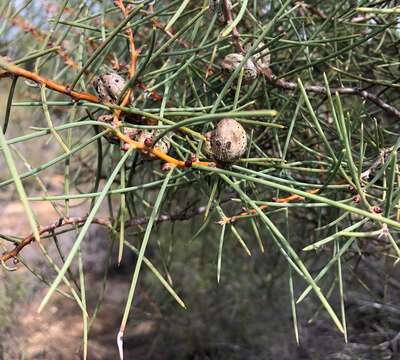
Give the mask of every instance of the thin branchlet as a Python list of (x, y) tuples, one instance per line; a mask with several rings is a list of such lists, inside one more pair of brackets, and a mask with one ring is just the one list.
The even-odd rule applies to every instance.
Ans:
[[(180, 221), (175, 228), (196, 238), (205, 229), (212, 238), (219, 238), (217, 280), (228, 252), (223, 246), (225, 237), (234, 235), (247, 254), (253, 252), (247, 238), (254, 235), (263, 252), (263, 241), (273, 242), (292, 272), (297, 274), (315, 294), (337, 328), (345, 332), (344, 280), (341, 265), (347, 258), (367, 254), (385, 257), (385, 264), (395, 265), (400, 257), (398, 242), (394, 235), (400, 226), (398, 150), (400, 146), (400, 118), (398, 54), (398, 19), (395, 11), (380, 3), (371, 8), (359, 8), (347, 1), (310, 3), (290, 0), (279, 2), (214, 0), (207, 9), (205, 1), (104, 1), (93, 7), (87, 2), (69, 1), (49, 1), (55, 9), (44, 8), (41, 2), (26, 2), (26, 11), (15, 9), (12, 3), (1, 11), (0, 85), (7, 95), (4, 132), (17, 169), (25, 166), (27, 170), (0, 182), (0, 188), (9, 190), (17, 176), (21, 179), (30, 203), (46, 200), (62, 216), (51, 223), (36, 224), (43, 240), (65, 232), (77, 233), (76, 238), (82, 241), (93, 224), (103, 226), (119, 236), (120, 248), (143, 233), (147, 242), (156, 232), (160, 245), (174, 222)], [(339, 286), (341, 317), (333, 310), (320, 282), (323, 275), (311, 275), (298, 244), (306, 251), (322, 248), (333, 254), (324, 271), (335, 263), (336, 269), (332, 277)], [(127, 82), (119, 97), (111, 104), (96, 96), (91, 87), (94, 77), (112, 71)], [(228, 158), (222, 150), (232, 149), (232, 139), (214, 137), (224, 114), (243, 127), (240, 150)], [(4, 267), (23, 259), (21, 251), (35, 240), (32, 234), (22, 238), (2, 233), (8, 244), (0, 259)], [(71, 255), (63, 258), (63, 269), (57, 271), (57, 280), (73, 278), (69, 266), (77, 259), (81, 261), (81, 245), (76, 241)], [(53, 149), (50, 137), (56, 135), (70, 152), (60, 155)], [(80, 294), (77, 300), (85, 315), (84, 294), (84, 270), (80, 262)], [(44, 112), (53, 128), (33, 128)], [(290, 241), (289, 235), (298, 230), (298, 221), (309, 234)], [(69, 215), (73, 199), (84, 199), (76, 215)], [(132, 303), (139, 272), (135, 270), (128, 304)], [(108, 196), (110, 216), (97, 213)], [(34, 153), (44, 153), (40, 146), (46, 146), (46, 162), (36, 161)], [(42, 88), (44, 104), (37, 100), (33, 86)], [(159, 280), (171, 290), (172, 279), (159, 274)], [(51, 186), (54, 174), (63, 178), (63, 186)], [(295, 316), (294, 276), (291, 280), (292, 312)], [(208, 134), (214, 134), (212, 152), (207, 149)], [(123, 337), (122, 332), (117, 341), (122, 355)], [(351, 249), (352, 238), (357, 239), (357, 250)], [(143, 247), (137, 254), (142, 259), (146, 251)], [(153, 134), (141, 140), (136, 134)], [(144, 288), (148, 283), (146, 277), (140, 277)], [(205, 251), (215, 251), (215, 246), (205, 247)], [(83, 206), (92, 198), (89, 210)], [(23, 144), (30, 149), (26, 156)], [(188, 265), (194, 262), (185, 255)]]

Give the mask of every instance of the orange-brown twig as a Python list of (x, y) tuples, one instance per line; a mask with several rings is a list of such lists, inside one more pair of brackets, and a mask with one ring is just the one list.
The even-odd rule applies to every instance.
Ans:
[[(4, 58), (0, 57), (0, 67), (12, 74), (26, 78), (40, 84), (44, 84), (48, 88), (69, 96), (77, 100), (84, 100), (95, 103), (101, 103), (101, 101), (94, 95), (84, 92), (72, 91), (66, 86), (45, 78), (36, 73), (26, 70), (8, 62)], [(145, 153), (149, 153), (175, 166), (182, 167), (182, 168), (189, 167), (193, 164), (205, 166), (212, 166), (213, 163), (196, 161), (192, 163), (185, 162), (174, 158), (164, 153), (159, 149), (150, 147), (138, 142), (134, 141), (117, 129), (114, 129), (116, 136), (122, 140), (127, 144)]]
[[(135, 47), (134, 37), (132, 29), (129, 26), (126, 31), (129, 40), (130, 56), (130, 63), (128, 71), (129, 79), (133, 77), (136, 71), (137, 59), (139, 55), (139, 51)], [(115, 3), (121, 10), (125, 18), (128, 16), (128, 11), (124, 5), (122, 0), (116, 0)], [(132, 91), (132, 89), (128, 89), (122, 102), (121, 101), (121, 106), (125, 106), (129, 104)], [(120, 116), (122, 111), (117, 109), (114, 114), (113, 123), (114, 125), (118, 125)]]
[(163, 152), (157, 147), (148, 146), (143, 143), (132, 140), (130, 137), (124, 134), (120, 130), (114, 129), (115, 133), (118, 138), (123, 141), (128, 145), (146, 154), (151, 154), (162, 160), (163, 160), (174, 166), (185, 168), (190, 167), (193, 165), (210, 166), (214, 166), (214, 163), (198, 161), (182, 161), (172, 157)]
[[(305, 198), (298, 195), (294, 195), (294, 194), (287, 197), (281, 198), (275, 198), (271, 199), (275, 202), (280, 203), (287, 203), (302, 200)], [(311, 189), (307, 191), (307, 192), (311, 194), (316, 194), (321, 190), (319, 189)]]
[[(256, 210), (255, 209), (251, 209), (231, 217), (226, 217), (218, 222), (219, 224), (224, 225), (222, 224), (232, 223), (236, 221), (246, 217), (250, 215), (256, 214)], [(291, 195), (286, 197), (280, 198), (273, 198), (272, 201), (278, 203), (288, 203), (296, 201), (304, 200), (304, 198), (298, 195), (293, 194)], [(321, 189), (311, 189), (307, 191), (307, 192), (311, 194), (316, 194), (321, 191), (319, 190)], [(262, 205), (258, 207), (262, 210), (265, 210), (270, 207), (267, 205)]]
[(84, 92), (72, 91), (67, 86), (57, 83), (38, 74), (24, 69), (16, 65), (7, 62), (4, 58), (0, 57), (0, 68), (2, 68), (7, 72), (29, 79), (39, 84), (44, 84), (47, 88), (69, 96), (77, 100), (83, 100), (92, 102), (96, 103), (100, 103), (100, 100), (95, 96), (89, 93)]
[[(128, 36), (129, 42), (131, 61), (130, 59), (129, 76), (131, 77), (135, 74), (136, 70), (136, 66), (137, 60), (139, 53), (136, 49), (135, 45), (133, 32), (131, 28), (129, 26), (126, 31)], [(124, 16), (127, 17), (128, 15), (128, 11), (124, 5), (122, 0), (116, 0), (115, 3), (121, 10)]]

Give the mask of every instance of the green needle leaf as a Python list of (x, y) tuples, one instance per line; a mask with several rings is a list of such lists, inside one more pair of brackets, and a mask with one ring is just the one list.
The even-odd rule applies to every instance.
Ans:
[(93, 220), (102, 202), (103, 201), (121, 168), (132, 152), (133, 150), (131, 147), (124, 155), (118, 163), (107, 181), (104, 187), (96, 201), (85, 222), (66, 259), (64, 264), (41, 303), (37, 312), (41, 312), (48, 302), (61, 281), (67, 270), (71, 264), (79, 249), (80, 245), (82, 241), (86, 235)]

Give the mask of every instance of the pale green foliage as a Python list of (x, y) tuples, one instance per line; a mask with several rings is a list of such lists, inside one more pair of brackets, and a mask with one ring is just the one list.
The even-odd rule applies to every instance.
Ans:
[[(96, 95), (92, 83), (96, 76), (109, 70), (119, 72), (133, 90), (133, 101), (124, 109), (123, 126), (141, 129), (158, 128), (157, 140), (166, 136), (172, 141), (169, 155), (180, 161), (208, 160), (202, 150), (203, 134), (213, 129), (221, 118), (233, 118), (241, 122), (247, 133), (248, 151), (236, 162), (215, 167), (195, 165), (164, 172), (162, 161), (144, 156), (138, 151), (125, 152), (110, 134), (111, 125), (96, 121), (101, 114), (109, 114), (118, 107), (84, 101), (75, 102), (67, 96), (18, 78), (16, 83), (0, 76), (1, 87), (10, 89), (8, 102), (1, 105), (4, 113), (7, 145), (0, 139), (11, 175), (0, 183), (0, 189), (11, 192), (17, 189), (33, 229), (35, 220), (28, 205), (43, 201), (53, 205), (60, 218), (68, 218), (74, 211), (71, 204), (80, 201), (80, 214), (88, 217), (74, 226), (59, 228), (56, 232), (70, 230), (75, 242), (58, 267), (44, 251), (54, 239), (47, 232), (42, 236), (42, 250), (49, 267), (58, 274), (46, 284), (51, 288), (43, 298), (41, 311), (61, 283), (67, 284), (62, 290), (76, 297), (84, 318), (89, 315), (89, 325), (93, 319), (86, 302), (85, 264), (79, 262), (78, 277), (72, 270), (94, 220), (103, 219), (112, 241), (119, 242), (119, 260), (126, 251), (140, 255), (136, 268), (131, 266), (132, 284), (123, 318), (122, 331), (135, 304), (135, 289), (144, 270), (143, 285), (162, 291), (183, 307), (192, 299), (195, 284), (207, 290), (212, 279), (241, 290), (232, 273), (244, 278), (246, 267), (266, 249), (267, 255), (279, 259), (277, 268), (259, 276), (269, 285), (274, 281), (271, 272), (288, 273), (286, 313), (294, 319), (295, 338), (299, 341), (298, 310), (313, 293), (326, 318), (347, 339), (345, 302), (351, 262), (371, 254), (386, 262), (388, 268), (395, 268), (400, 255), (398, 246), (400, 183), (397, 155), (400, 144), (399, 55), (400, 32), (395, 11), (395, 1), (387, 1), (374, 17), (364, 10), (357, 12), (356, 6), (368, 8), (384, 4), (370, 1), (323, 1), (306, 3), (289, 1), (233, 1), (232, 22), (227, 24), (220, 12), (223, 1), (214, 1), (214, 11), (208, 10), (208, 1), (156, 1), (155, 12), (139, 1), (125, 1), (133, 5), (126, 19), (112, 1), (71, 1), (48, 1), (48, 8), (35, 1), (13, 1), (0, 4), (0, 55), (9, 56), (12, 62), (57, 82)], [(129, 80), (127, 70), (131, 59), (126, 26), (132, 28), (136, 47), (140, 49), (136, 74)], [(226, 55), (243, 51), (233, 67), (220, 66)], [(21, 234), (0, 235), (9, 248), (21, 240)], [(250, 212), (235, 222), (222, 225), (215, 223), (240, 213), (244, 209)], [(190, 280), (191, 267), (203, 271), (207, 279)], [(63, 184), (55, 191), (51, 187), (50, 177), (58, 175)], [(269, 59), (256, 68), (261, 53)], [(203, 266), (204, 258), (214, 262), (209, 267)], [(46, 157), (36, 159), (45, 146)], [(157, 217), (167, 225), (157, 226)], [(58, 220), (51, 218), (44, 226)], [(281, 199), (294, 194), (295, 198)]]

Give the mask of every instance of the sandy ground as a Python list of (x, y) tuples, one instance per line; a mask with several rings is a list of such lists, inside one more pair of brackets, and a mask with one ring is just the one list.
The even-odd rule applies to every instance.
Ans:
[[(31, 359), (81, 359), (83, 327), (81, 310), (74, 301), (56, 293), (42, 313), (38, 314), (37, 310), (42, 299), (46, 293), (47, 287), (26, 270), (21, 264), (16, 264), (18, 271), (8, 272), (0, 272), (0, 282), (21, 283), (21, 287), (25, 289), (18, 300), (14, 299), (17, 303), (7, 309), (11, 312), (7, 316), (8, 323), (1, 337), (3, 352), (1, 359), (8, 360), (20, 358)], [(129, 285), (128, 273), (119, 275), (111, 274), (111, 281), (108, 281), (103, 303), (90, 331), (89, 350), (89, 359), (118, 359), (118, 353), (116, 342), (116, 335), (118, 331)], [(96, 255), (86, 257), (85, 264), (88, 273), (86, 280), (88, 303), (92, 305), (89, 309), (89, 316), (93, 314), (93, 304), (97, 301), (102, 285), (102, 278), (101, 273), (104, 269), (105, 251), (99, 251), (98, 243), (107, 244), (107, 234), (104, 229), (93, 227), (83, 248), (90, 255), (91, 248), (97, 248)], [(3, 214), (0, 218), (0, 226), (3, 233), (26, 235), (30, 233), (30, 226), (25, 220), (23, 208), (17, 200), (3, 206)], [(24, 249), (22, 253), (25, 260), (37, 271), (50, 280), (52, 275), (43, 263), (43, 257), (37, 244), (32, 244)], [(33, 210), (39, 221), (44, 224), (57, 218), (57, 214), (49, 203), (33, 203)], [(129, 331), (130, 342), (137, 336), (143, 339), (155, 331), (156, 323), (151, 320), (145, 320), (140, 322)], [(68, 247), (72, 245), (73, 234), (60, 237), (65, 254)], [(134, 346), (135, 358), (142, 353), (141, 346)], [(56, 258), (54, 246), (47, 246), (50, 254)], [(132, 354), (132, 348), (127, 348), (126, 355)], [(61, 289), (67, 290), (65, 286)]]

